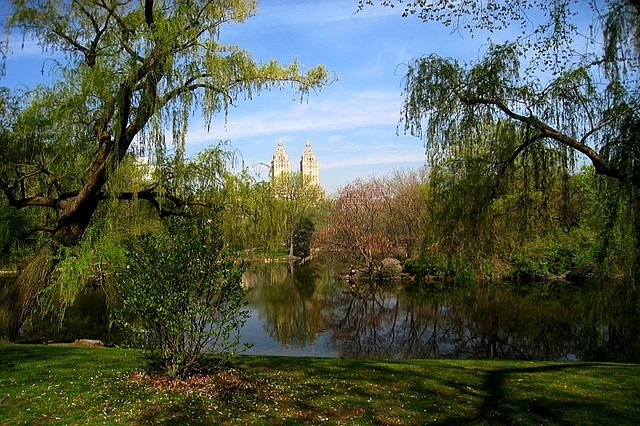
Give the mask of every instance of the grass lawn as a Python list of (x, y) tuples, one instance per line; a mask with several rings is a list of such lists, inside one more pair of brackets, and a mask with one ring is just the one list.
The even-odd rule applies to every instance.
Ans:
[(456, 424), (640, 425), (640, 365), (616, 364), (425, 360), (391, 361), (243, 356), (236, 357), (227, 368), (186, 380), (170, 382), (160, 377), (150, 377), (144, 373), (144, 360), (137, 350), (2, 344), (0, 348), (0, 424), (191, 424), (195, 425), (232, 424), (290, 425), (305, 424), (389, 425)]

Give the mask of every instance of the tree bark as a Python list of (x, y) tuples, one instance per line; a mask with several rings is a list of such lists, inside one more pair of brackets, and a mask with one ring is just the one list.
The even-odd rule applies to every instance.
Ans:
[(295, 233), (291, 232), (289, 242), (289, 257), (293, 257), (294, 253), (294, 234)]

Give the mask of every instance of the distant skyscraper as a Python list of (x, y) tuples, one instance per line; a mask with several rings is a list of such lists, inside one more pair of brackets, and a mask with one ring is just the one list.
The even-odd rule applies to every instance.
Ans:
[(276, 152), (273, 157), (271, 164), (271, 178), (274, 179), (284, 174), (291, 174), (291, 164), (289, 158), (284, 149), (282, 140), (279, 140), (277, 147)]
[[(305, 150), (300, 160), (300, 170), (299, 170), (305, 184), (320, 186), (319, 173), (319, 165), (318, 160), (312, 150), (310, 142), (307, 141)], [(291, 164), (289, 158), (284, 149), (282, 140), (279, 140), (276, 150), (271, 163), (270, 173), (272, 181), (285, 174), (291, 174)]]
[(317, 158), (312, 151), (311, 145), (309, 141), (307, 141), (306, 146), (304, 153), (301, 157), (300, 164), (300, 171), (303, 177), (305, 184), (310, 184), (320, 186), (319, 173), (319, 166)]

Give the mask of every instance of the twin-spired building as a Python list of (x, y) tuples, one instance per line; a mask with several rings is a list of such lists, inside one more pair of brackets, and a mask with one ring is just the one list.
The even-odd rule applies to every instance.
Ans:
[[(307, 141), (305, 150), (300, 160), (300, 172), (302, 175), (305, 183), (320, 186), (319, 173), (319, 164), (317, 158), (313, 152), (309, 141)], [(282, 140), (279, 139), (276, 150), (271, 163), (271, 178), (273, 179), (284, 174), (291, 174), (291, 163), (287, 154), (284, 149)]]

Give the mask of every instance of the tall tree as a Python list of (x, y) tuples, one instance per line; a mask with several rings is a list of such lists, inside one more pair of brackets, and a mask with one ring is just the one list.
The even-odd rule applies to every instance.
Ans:
[(423, 191), (427, 181), (426, 169), (410, 171), (395, 171), (389, 175), (373, 179), (382, 190), (383, 203), (385, 207), (385, 229), (394, 246), (408, 258), (416, 255), (422, 243), (426, 215), (423, 207), (426, 202)]
[(385, 189), (381, 182), (373, 179), (366, 180), (358, 179), (339, 189), (337, 197), (333, 200), (326, 226), (317, 237), (318, 244), (328, 248), (333, 252), (341, 253), (342, 258), (361, 265), (365, 267), (371, 272), (377, 269), (384, 257), (395, 254), (397, 248), (394, 244), (394, 236), (390, 236), (387, 232), (389, 219)]
[(286, 240), (288, 244), (288, 250), (289, 256), (294, 256), (294, 247), (296, 239), (296, 235), (303, 230), (307, 221), (313, 222), (317, 215), (324, 199), (324, 191), (319, 186), (306, 182), (302, 173), (287, 173), (275, 178), (272, 183), (272, 189), (282, 222), (286, 232)]
[[(640, 185), (640, 133), (640, 75), (640, 2), (631, 0), (592, 1), (588, 2), (526, 0), (485, 2), (443, 0), (398, 2), (385, 0), (379, 3), (389, 6), (403, 3), (405, 16), (415, 14), (425, 21), (438, 21), (458, 31), (471, 33), (518, 29), (506, 44), (491, 44), (482, 60), (468, 64), (431, 54), (411, 61), (405, 76), (402, 120), (405, 131), (425, 139), (428, 157), (432, 164), (461, 155), (478, 154), (488, 171), (498, 176), (493, 185), (499, 185), (507, 170), (535, 160), (536, 177), (551, 184), (549, 171), (562, 167), (568, 172), (560, 175), (564, 179), (576, 170), (576, 165), (586, 160), (594, 166), (596, 173), (607, 178), (603, 180), (611, 201), (608, 216), (624, 217), (635, 237), (634, 270), (640, 270), (640, 216), (637, 202)], [(501, 191), (478, 192), (488, 200)], [(504, 128), (515, 129), (509, 140), (504, 137)], [(624, 210), (630, 202), (637, 208)], [(362, 7), (374, 1), (360, 1)], [(519, 160), (528, 156), (527, 162)]]
[[(37, 252), (20, 273), (15, 290), (2, 302), (8, 314), (2, 319), (2, 333), (13, 339), (32, 310), (38, 294), (49, 282), (65, 247), (73, 247), (79, 243), (99, 204), (109, 197), (105, 187), (135, 141), (157, 157), (157, 162), (174, 165), (171, 176), (180, 187), (188, 119), (194, 111), (202, 111), (207, 127), (216, 114), (223, 113), (239, 98), (249, 98), (264, 89), (291, 87), (304, 95), (329, 83), (328, 72), (321, 66), (305, 71), (297, 62), (284, 66), (274, 61), (259, 64), (245, 51), (234, 45), (224, 45), (217, 40), (224, 24), (243, 21), (256, 12), (256, 2), (251, 0), (193, 1), (152, 0), (138, 1), (93, 0), (89, 1), (17, 0), (12, 2), (13, 12), (6, 23), (9, 31), (20, 27), (27, 37), (36, 38), (45, 49), (60, 52), (64, 60), (57, 63), (60, 79), (50, 87), (40, 87), (22, 98), (13, 120), (3, 124), (0, 154), (0, 185), (6, 205), (19, 210), (33, 209), (38, 212), (37, 231), (43, 236)], [(189, 201), (158, 187), (135, 195), (141, 200), (147, 200), (163, 215)], [(165, 130), (170, 130), (175, 161), (166, 161)], [(125, 200), (133, 198), (132, 193), (111, 195)]]

